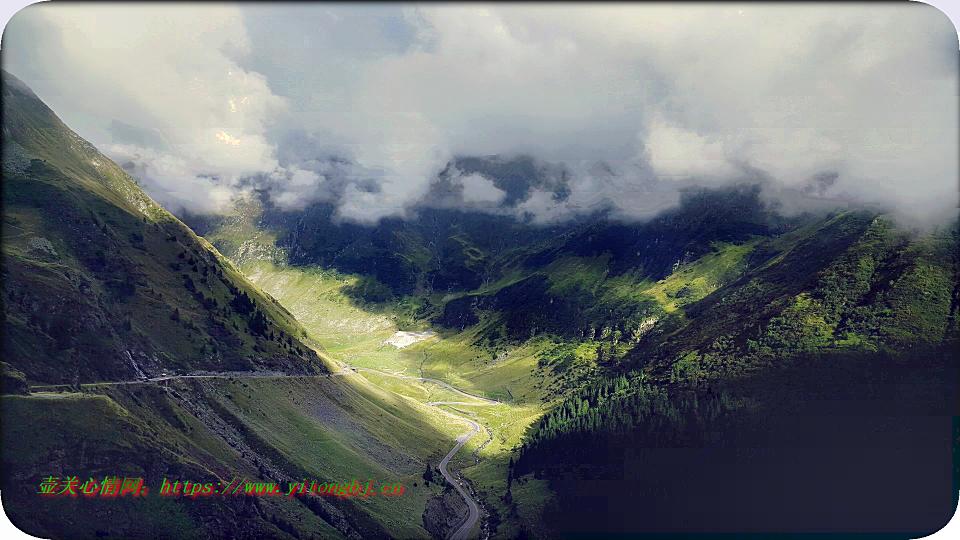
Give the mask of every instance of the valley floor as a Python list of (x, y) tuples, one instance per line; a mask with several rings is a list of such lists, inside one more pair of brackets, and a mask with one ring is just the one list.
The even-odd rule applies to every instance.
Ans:
[[(568, 372), (538, 370), (538, 353), (552, 344), (538, 339), (494, 355), (476, 344), (479, 337), (469, 330), (462, 332), (427, 328), (403, 315), (399, 310), (359, 305), (344, 292), (356, 278), (277, 265), (261, 260), (242, 262), (240, 267), (249, 278), (298, 317), (313, 339), (325, 347), (324, 353), (344, 372), (359, 372), (367, 381), (383, 390), (444, 412), (449, 417), (463, 419), (479, 427), (474, 434), (464, 439), (441, 463), (441, 472), (460, 491), (459, 482), (453, 481), (452, 475), (463, 479), (470, 494), (461, 492), (467, 500), (477, 499), (482, 512), (471, 503), (468, 522), (450, 533), (459, 538), (490, 536), (508, 538), (517, 536), (522, 530), (536, 530), (538, 524), (522, 520), (517, 506), (541, 506), (550, 493), (543, 482), (534, 480), (515, 490), (514, 501), (505, 501), (508, 468), (513, 452), (521, 446), (523, 435), (548, 409), (552, 401), (563, 395), (560, 390), (595, 367), (581, 364)], [(447, 463), (453, 472), (447, 475)]]

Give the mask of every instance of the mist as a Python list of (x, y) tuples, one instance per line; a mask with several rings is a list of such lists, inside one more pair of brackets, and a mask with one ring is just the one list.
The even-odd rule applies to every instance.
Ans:
[[(958, 203), (958, 44), (956, 30), (945, 15), (928, 5), (908, 4), (510, 5), (403, 5), (267, 4), (215, 5), (36, 4), (21, 10), (8, 24), (2, 44), (5, 68), (26, 83), (70, 126), (141, 180), (150, 195), (172, 210), (224, 212), (236, 197), (261, 189), (283, 208), (301, 208), (318, 200), (337, 204), (337, 219), (371, 224), (385, 217), (410, 217), (422, 206), (451, 207), (509, 215), (538, 224), (553, 223), (607, 207), (624, 220), (646, 220), (678, 204), (680, 190), (690, 186), (715, 186), (762, 178), (766, 194), (786, 214), (837, 203), (875, 203), (916, 221), (956, 218)], [(489, 175), (457, 166), (471, 157), (528, 163), (532, 174), (521, 187), (500, 185)]]

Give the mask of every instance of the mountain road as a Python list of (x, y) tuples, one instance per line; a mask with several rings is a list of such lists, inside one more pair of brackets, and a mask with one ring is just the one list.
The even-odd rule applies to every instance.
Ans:
[[(479, 517), (479, 509), (477, 504), (462, 486), (460, 482), (451, 475), (447, 469), (449, 462), (466, 442), (480, 430), (480, 424), (462, 416), (454, 415), (472, 426), (472, 430), (458, 435), (454, 448), (441, 460), (439, 468), (444, 478), (454, 487), (467, 503), (469, 511), (466, 520), (448, 536), (448, 540), (467, 540)], [(109, 381), (76, 385), (76, 387), (89, 386), (129, 384), (149, 384), (174, 380), (197, 378), (266, 378), (289, 377), (310, 377), (306, 375), (291, 375), (280, 372), (214, 372), (160, 376), (127, 381)], [(456, 388), (443, 381), (430, 378), (408, 376), (385, 372), (368, 368), (361, 368), (344, 365), (341, 371), (319, 375), (323, 377), (356, 375), (362, 370), (402, 379), (429, 381), (440, 385), (456, 393), (488, 405), (501, 404), (500, 401), (473, 395)], [(60, 399), (73, 395), (70, 393), (59, 393), (51, 390), (65, 387), (72, 390), (73, 385), (37, 385), (30, 387), (31, 396), (42, 399)], [(460, 405), (478, 405), (478, 403), (437, 401), (425, 404), (433, 406), (459, 404)]]

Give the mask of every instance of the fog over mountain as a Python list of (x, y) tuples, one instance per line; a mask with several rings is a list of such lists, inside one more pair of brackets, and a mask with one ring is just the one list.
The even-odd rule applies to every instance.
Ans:
[[(945, 14), (923, 4), (893, 5), (731, 4), (676, 6), (647, 5), (286, 5), (282, 10), (264, 5), (33, 5), (19, 12), (7, 26), (3, 42), (5, 68), (31, 86), (64, 121), (143, 181), (152, 196), (170, 209), (217, 210), (247, 190), (267, 190), (276, 204), (295, 209), (315, 201), (336, 201), (339, 219), (370, 223), (387, 216), (410, 216), (418, 206), (457, 207), (511, 215), (536, 223), (549, 223), (608, 207), (624, 219), (647, 219), (677, 204), (681, 187), (761, 180), (783, 213), (797, 212), (821, 198), (888, 204), (910, 218), (956, 217), (958, 198), (958, 45), (956, 31)], [(499, 185), (483, 170), (500, 163), (530, 170), (521, 185)], [(480, 168), (470, 157), (499, 156)]]

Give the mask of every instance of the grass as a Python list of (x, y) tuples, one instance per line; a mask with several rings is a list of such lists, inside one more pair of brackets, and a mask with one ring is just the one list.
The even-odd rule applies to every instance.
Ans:
[(545, 537), (544, 524), (541, 519), (548, 504), (553, 496), (548, 480), (533, 478), (533, 475), (527, 475), (515, 481), (512, 487), (513, 498), (516, 503), (516, 514), (522, 527), (530, 534), (536, 537)]
[[(497, 359), (487, 350), (474, 346), (479, 329), (474, 328), (462, 333), (440, 332), (438, 338), (416, 343), (402, 349), (383, 343), (397, 330), (396, 319), (388, 309), (374, 312), (356, 304), (343, 290), (355, 284), (357, 278), (334, 273), (280, 266), (271, 261), (257, 260), (241, 265), (246, 274), (300, 318), (311, 337), (322, 343), (331, 356), (358, 367), (366, 367), (407, 376), (437, 378), (465, 391), (505, 401), (503, 405), (470, 405), (442, 406), (450, 415), (435, 413), (421, 419), (447, 432), (432, 456), (422, 458), (435, 465), (450, 447), (454, 438), (469, 428), (454, 419), (458, 416), (474, 417), (485, 428), (467, 442), (451, 463), (450, 470), (461, 470), (489, 504), (506, 517), (510, 510), (498, 498), (505, 482), (509, 452), (520, 444), (524, 433), (544, 412), (543, 398), (550, 393), (549, 386), (565, 374), (537, 375), (539, 342), (509, 352)], [(433, 383), (406, 379), (365, 371), (363, 377), (381, 390), (420, 403), (439, 401), (468, 402), (468, 398)], [(355, 441), (344, 443), (353, 453), (328, 440), (321, 443), (309, 437), (311, 445), (336, 455), (340, 463), (357, 463), (358, 470), (368, 470), (373, 475), (384, 474), (358, 456), (376, 454), (370, 445)], [(418, 519), (427, 498), (435, 493), (424, 488), (421, 481), (416, 491), (425, 495), (406, 498), (402, 514)], [(311, 433), (301, 426), (293, 424), (284, 427), (259, 424), (256, 429), (279, 433)], [(377, 418), (357, 420), (364, 428)], [(472, 454), (482, 446), (479, 465)], [(417, 481), (418, 471), (406, 480), (407, 485)], [(501, 532), (515, 531), (517, 527), (506, 526)], [(396, 432), (395, 426), (389, 426), (388, 432)], [(289, 447), (291, 455), (300, 451)], [(405, 518), (394, 516), (399, 524)], [(275, 411), (262, 417), (277, 416)], [(329, 433), (344, 432), (342, 428)]]
[(745, 257), (753, 250), (760, 241), (759, 237), (741, 244), (726, 244), (718, 242), (714, 243), (714, 251), (689, 264), (677, 268), (670, 276), (643, 290), (644, 294), (650, 295), (658, 301), (666, 312), (675, 312), (683, 305), (700, 299), (708, 295), (725, 283), (737, 277), (744, 268)]
[(362, 335), (394, 328), (394, 323), (389, 316), (372, 313), (358, 307), (342, 290), (356, 285), (359, 279), (355, 276), (344, 276), (331, 272), (307, 272), (296, 268), (280, 267), (269, 261), (258, 260), (242, 265), (243, 269), (248, 278), (284, 304), (313, 337), (319, 339), (342, 335)]
[[(280, 258), (248, 258), (239, 264), (248, 277), (281, 303), (300, 320), (312, 338), (323, 344), (328, 354), (340, 361), (399, 375), (437, 378), (465, 391), (503, 401), (502, 405), (445, 405), (440, 407), (446, 414), (422, 404), (437, 401), (470, 402), (464, 397), (435, 384), (364, 371), (360, 373), (371, 385), (403, 402), (422, 405), (420, 420), (429, 423), (448, 438), (437, 441), (434, 452), (420, 458), (434, 463), (448, 451), (454, 437), (466, 429), (456, 416), (474, 418), (485, 428), (469, 440), (450, 464), (452, 470), (461, 470), (503, 522), (497, 536), (510, 537), (523, 527), (530, 531), (536, 526), (513, 515), (513, 507), (500, 499), (506, 488), (506, 472), (511, 453), (519, 447), (531, 426), (562, 396), (594, 373), (597, 343), (589, 340), (571, 344), (541, 335), (518, 346), (492, 349), (478, 345), (486, 328), (499, 324), (497, 314), (483, 315), (480, 324), (457, 333), (437, 328), (438, 337), (399, 349), (383, 342), (409, 320), (402, 312), (401, 303), (371, 305), (359, 303), (346, 294), (361, 278), (323, 269), (286, 266)], [(550, 279), (550, 294), (561, 295), (574, 290), (587, 290), (600, 302), (644, 301), (652, 298), (667, 311), (678, 311), (685, 295), (688, 302), (703, 297), (739, 273), (745, 258), (756, 245), (756, 240), (741, 244), (716, 244), (714, 253), (683, 266), (658, 284), (637, 278), (629, 273), (609, 278), (607, 267), (609, 256), (561, 258), (543, 269)], [(347, 435), (358, 427), (326, 429), (304, 416), (305, 401), (285, 404), (286, 410), (268, 409), (244, 397), (234, 399), (259, 432), (282, 434), (296, 433), (300, 439), (272, 440), (289, 455), (311, 456), (312, 467), (329, 474), (320, 463), (320, 454), (336, 456), (338, 461), (372, 475), (386, 474), (382, 467), (368, 460), (378, 452), (358, 435)], [(543, 481), (529, 481), (522, 487), (514, 485), (516, 505), (541, 511), (550, 492)], [(478, 292), (489, 295), (530, 275), (516, 268)], [(569, 350), (571, 360), (540, 366), (544, 353), (561, 346)], [(431, 303), (436, 307), (463, 294), (436, 294)], [(356, 424), (372, 431), (380, 418), (360, 417)], [(242, 232), (234, 231), (233, 243), (243, 243)], [(391, 426), (384, 433), (385, 438), (398, 430)], [(407, 510), (419, 517), (412, 505)], [(409, 498), (423, 504), (427, 499)]]
[(338, 377), (327, 379), (306, 377), (277, 379), (245, 379), (204, 381), (205, 394), (216, 400), (254, 433), (310, 477), (334, 482), (374, 479), (378, 484), (400, 482), (408, 487), (402, 497), (373, 497), (353, 502), (395, 535), (408, 538), (425, 537), (419, 518), (427, 499), (439, 493), (439, 487), (414, 487), (428, 462), (438, 462), (460, 428), (429, 408), (373, 387), (358, 377)]
[(378, 387), (415, 400), (422, 403), (445, 401), (452, 402), (469, 402), (471, 399), (446, 388), (434, 382), (405, 379), (368, 371), (362, 371), (363, 377)]
[[(100, 532), (118, 531), (118, 527), (133, 525), (123, 529), (127, 534), (190, 538), (199, 537), (196, 523), (183, 502), (170, 499), (142, 499), (90, 500), (66, 498), (48, 499), (37, 505), (36, 494), (40, 480), (47, 476), (77, 476), (84, 483), (89, 477), (118, 476), (143, 476), (150, 460), (162, 454), (167, 461), (184, 464), (168, 449), (156, 444), (159, 439), (142, 420), (136, 418), (107, 396), (72, 394), (55, 399), (23, 396), (3, 396), (3, 465), (5, 470), (35, 471), (23, 484), (9, 483), (5, 485), (4, 509), (22, 530), (47, 537), (63, 535), (91, 537)], [(100, 464), (83, 460), (83, 455), (125, 457)], [(47, 460), (52, 453), (62, 455), (59, 465), (53, 465)]]
[[(380, 389), (359, 376), (340, 377), (292, 377), (269, 379), (208, 379), (177, 382), (171, 388), (176, 394), (211, 403), (222, 418), (245, 428), (241, 433), (251, 448), (291, 472), (317, 481), (340, 482), (374, 479), (377, 484), (402, 482), (406, 489), (402, 496), (336, 501), (352, 519), (372, 519), (380, 529), (400, 538), (427, 538), (420, 517), (427, 500), (443, 490), (440, 485), (423, 486), (421, 475), (428, 462), (434, 466), (448, 452), (454, 438), (467, 429), (456, 417), (397, 394)], [(20, 468), (26, 465), (10, 459), (43, 460), (52, 449), (82, 442), (85, 453), (115, 455), (107, 463), (134, 463), (130, 476), (152, 459), (180, 463), (184, 470), (204, 471), (226, 482), (234, 476), (254, 479), (262, 476), (251, 462), (187, 410), (166, 389), (150, 385), (100, 385), (87, 393), (55, 394), (56, 398), (4, 396), (5, 435), (17, 440), (5, 439), (5, 464)], [(306, 523), (317, 517), (295, 502), (263, 498), (260, 502), (283, 520)], [(40, 430), (30, 428), (30, 418), (55, 418)], [(178, 474), (183, 480), (200, 476), (199, 472)], [(117, 462), (118, 453), (127, 456)]]
[(412, 376), (422, 376), (440, 379), (466, 391), (504, 400), (523, 399), (536, 399), (536, 392), (528, 377), (536, 365), (535, 348), (511, 352), (507, 361), (499, 361), (486, 350), (472, 345), (478, 338), (476, 328), (460, 334), (440, 331), (440, 338), (416, 343), (400, 350), (383, 342), (399, 329), (396, 324), (397, 315), (381, 305), (380, 312), (371, 312), (368, 307), (358, 305), (344, 293), (344, 289), (356, 283), (357, 276), (345, 276), (332, 272), (280, 266), (271, 261), (257, 260), (241, 265), (249, 278), (286, 306), (303, 324), (311, 337), (322, 343), (327, 351), (338, 359), (359, 367), (365, 367)]

